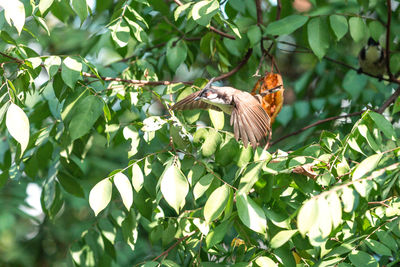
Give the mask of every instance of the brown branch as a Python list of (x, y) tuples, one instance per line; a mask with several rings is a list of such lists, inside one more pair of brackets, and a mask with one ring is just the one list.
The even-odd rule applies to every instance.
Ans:
[(235, 73), (246, 64), (251, 55), (253, 51), (251, 48), (249, 48), (245, 56), (239, 63), (235, 68), (228, 72), (219, 76), (215, 77), (214, 80), (215, 81), (221, 80), (231, 76)]
[(19, 59), (8, 55), (2, 52), (0, 52), (0, 56), (1, 55), (10, 59), (18, 63), (19, 64), (24, 64), (24, 60)]
[[(395, 77), (389, 78), (383, 78), (379, 76), (373, 75), (369, 73), (363, 71), (346, 63), (333, 59), (327, 56), (322, 57), (327, 60), (343, 66), (350, 69), (354, 70), (360, 73), (362, 73), (368, 76), (382, 80), (398, 84), (400, 84), (400, 80), (396, 79)], [(299, 48), (306, 50), (301, 52), (304, 52), (313, 53), (311, 50), (305, 47), (299, 45), (284, 41), (277, 41), (280, 43)]]
[(181, 6), (184, 4), (178, 0), (174, 0), (174, 1), (177, 5)]
[(163, 256), (167, 256), (169, 252), (182, 242), (192, 236), (199, 231), (197, 230), (190, 234), (180, 238), (172, 245), (166, 250), (159, 255), (160, 256), (155, 257), (152, 261), (156, 261), (157, 260)]
[(281, 13), (282, 7), (282, 5), (281, 0), (278, 0), (277, 3), (277, 15), (276, 20), (280, 20)]
[(355, 116), (361, 115), (364, 111), (358, 111), (360, 112), (356, 112), (344, 115), (337, 116), (331, 117), (321, 120), (318, 121), (300, 129), (296, 131), (284, 136), (279, 138), (273, 142), (272, 142), (271, 146), (272, 146), (287, 138), (298, 134), (308, 129), (324, 123), (330, 121), (336, 120), (341, 118), (345, 118)]
[(386, 66), (389, 77), (391, 80), (393, 77), (393, 75), (390, 69), (390, 46), (390, 38), (391, 20), (391, 0), (387, 0), (388, 15), (386, 27)]
[(400, 85), (396, 90), (383, 104), (377, 111), (379, 113), (383, 113), (385, 109), (393, 103), (400, 95)]
[(256, 5), (257, 17), (257, 25), (259, 26), (263, 24), (262, 16), (261, 1), (262, 0), (255, 0)]

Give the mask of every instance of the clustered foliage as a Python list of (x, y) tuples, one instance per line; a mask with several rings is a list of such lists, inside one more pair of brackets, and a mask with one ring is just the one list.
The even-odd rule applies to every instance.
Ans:
[[(2, 137), (0, 141), (0, 264), (8, 266), (227, 266), (384, 266), (396, 266), (400, 260), (400, 165), (399, 121), (400, 99), (396, 99), (400, 82), (396, 77), (400, 69), (400, 9), (398, 1), (337, 0), (311, 1), (213, 0), (194, 1), (134, 0), (0, 0), (0, 129)], [(246, 148), (234, 139), (228, 119), (221, 112), (193, 110), (173, 113), (169, 105), (203, 86), (210, 77), (223, 77), (220, 82), (249, 92), (262, 74), (272, 70), (283, 75), (286, 101), (273, 126), (272, 145), (268, 150)], [(370, 36), (382, 43), (389, 58), (389, 73), (381, 80), (365, 72), (357, 73), (357, 54)], [(35, 214), (28, 208), (40, 194), (41, 213)], [(291, 136), (286, 135), (316, 122), (315, 127), (306, 128)]]

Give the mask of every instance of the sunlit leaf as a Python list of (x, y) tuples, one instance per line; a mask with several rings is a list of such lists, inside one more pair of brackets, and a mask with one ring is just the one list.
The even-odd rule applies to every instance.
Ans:
[(215, 128), (219, 130), (223, 129), (224, 125), (224, 114), (222, 111), (218, 111), (211, 109), (208, 110), (211, 121), (214, 127)]
[(41, 14), (43, 15), (46, 11), (52, 4), (55, 1), (53, 0), (40, 0), (39, 4), (38, 6)]
[(120, 172), (116, 174), (115, 173), (113, 181), (119, 192), (121, 196), (124, 205), (129, 211), (131, 207), (133, 202), (133, 192), (131, 184), (127, 176)]
[(82, 69), (82, 63), (77, 60), (77, 59), (70, 57), (66, 57), (68, 58), (65, 58), (62, 64), (62, 66), (61, 75), (64, 81), (70, 88), (74, 88), (76, 82), (80, 77), (80, 76)]
[(363, 160), (356, 168), (353, 174), (353, 180), (357, 180), (361, 178), (368, 173), (375, 169), (383, 155), (384, 154), (378, 153), (380, 154), (375, 154)]
[(272, 248), (276, 248), (280, 247), (284, 244), (289, 240), (291, 239), (294, 234), (298, 232), (298, 230), (284, 230), (279, 232), (271, 239), (270, 243), (271, 247)]
[(255, 261), (256, 264), (261, 267), (276, 267), (279, 265), (276, 263), (270, 258), (263, 256), (260, 257), (258, 257)]
[(229, 198), (230, 188), (226, 185), (225, 184), (220, 187), (214, 190), (213, 192), (208, 199), (204, 207), (204, 215), (206, 222), (210, 222), (215, 220), (216, 219), (221, 215), (224, 210), (226, 205)]
[(189, 190), (189, 185), (185, 177), (178, 167), (174, 163), (165, 170), (161, 178), (161, 182), (160, 186), (161, 192), (167, 202), (178, 214), (185, 204), (185, 198)]
[(13, 103), (11, 103), (8, 108), (6, 116), (6, 125), (8, 130), (10, 134), (21, 146), (21, 156), (29, 144), (30, 130), (29, 119), (23, 110), (18, 106)]
[(91, 190), (89, 194), (89, 203), (96, 216), (105, 208), (106, 208), (109, 203), (111, 199), (112, 193), (112, 185), (109, 179), (107, 178), (106, 178), (97, 183)]
[(297, 225), (300, 233), (304, 236), (314, 225), (317, 221), (319, 212), (318, 205), (317, 201), (313, 198), (311, 198), (304, 203), (299, 212), (297, 218)]
[(267, 223), (265, 215), (261, 207), (249, 197), (246, 195), (236, 195), (236, 205), (238, 212), (239, 217), (242, 222), (249, 228), (254, 231), (266, 235), (266, 225)]
[(13, 1), (5, 0), (0, 0), (0, 5), (4, 10), (4, 15), (7, 22), (10, 26), (13, 25), (17, 30), (20, 35), (21, 33), (25, 23), (25, 11), (24, 4), (18, 0), (11, 0)]
[(141, 169), (137, 163), (134, 163), (132, 166), (132, 183), (133, 187), (137, 193), (138, 192), (139, 192), (143, 185), (144, 179), (143, 174)]

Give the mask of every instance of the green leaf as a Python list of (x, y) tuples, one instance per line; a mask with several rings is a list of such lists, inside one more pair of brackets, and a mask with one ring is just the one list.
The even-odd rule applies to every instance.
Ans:
[(38, 5), (40, 13), (43, 15), (46, 11), (52, 4), (54, 0), (40, 0), (39, 5)]
[(335, 15), (331, 15), (330, 17), (329, 15), (330, 24), (331, 28), (335, 35), (338, 42), (348, 31), (348, 24), (347, 20), (345, 16)]
[(86, 0), (72, 0), (72, 7), (73, 9), (79, 17), (81, 21), (81, 23), (83, 23), (87, 17), (88, 10), (88, 6), (87, 5)]
[(80, 77), (82, 69), (82, 63), (80, 62), (76, 59), (71, 57), (66, 57), (68, 58), (65, 58), (62, 64), (62, 68), (61, 72), (62, 78), (67, 85), (71, 88), (74, 88), (76, 82)]
[(214, 176), (213, 175), (209, 173), (204, 176), (198, 181), (194, 187), (193, 191), (194, 199), (196, 200), (202, 196), (204, 194), (211, 184), (214, 178)]
[(381, 36), (385, 33), (386, 29), (380, 22), (376, 20), (372, 20), (368, 25), (371, 36), (374, 40), (379, 40)]
[(219, 2), (216, 0), (209, 1), (207, 0), (203, 0), (205, 1), (200, 1), (193, 5), (192, 10), (192, 16), (193, 20), (197, 22), (200, 25), (204, 26), (208, 26), (212, 17), (218, 12), (219, 8)]
[(230, 192), (230, 188), (225, 184), (220, 187), (214, 190), (208, 199), (204, 207), (204, 215), (206, 222), (210, 222), (215, 220), (216, 219), (221, 215), (224, 210), (229, 198)]
[(392, 253), (390, 249), (383, 244), (378, 241), (371, 239), (369, 239), (364, 240), (364, 241), (371, 250), (377, 254), (383, 256), (387, 256), (391, 257), (392, 255)]
[(255, 260), (255, 263), (261, 267), (275, 267), (279, 265), (276, 263), (270, 258), (263, 256), (259, 257)]
[(222, 111), (218, 111), (211, 109), (209, 109), (208, 112), (209, 112), (209, 116), (214, 127), (215, 128), (219, 130), (222, 130), (224, 126), (224, 114)]
[(321, 60), (325, 55), (328, 49), (330, 44), (329, 35), (329, 30), (327, 24), (322, 18), (318, 17), (317, 17), (310, 20), (307, 26), (308, 36), (308, 41), (311, 48), (316, 56)]
[(132, 166), (132, 183), (133, 187), (137, 193), (138, 193), (143, 186), (144, 180), (143, 174), (141, 169), (137, 163), (134, 163)]
[(378, 153), (380, 154), (375, 154), (364, 159), (356, 168), (353, 174), (352, 180), (357, 180), (361, 178), (367, 174), (375, 169), (381, 159), (383, 155), (384, 154)]
[(363, 19), (359, 17), (351, 17), (349, 20), (350, 34), (354, 41), (356, 42), (360, 42), (366, 39), (368, 35), (368, 29)]
[(342, 85), (345, 90), (351, 95), (352, 99), (357, 100), (367, 83), (367, 77), (364, 75), (358, 75), (358, 73), (357, 72), (353, 70), (349, 70), (346, 74), (343, 80)]
[(249, 39), (250, 43), (250, 47), (254, 47), (252, 46), (259, 44), (262, 36), (262, 34), (259, 26), (255, 25), (252, 25), (248, 30), (247, 35)]
[(237, 194), (247, 194), (252, 188), (254, 184), (258, 181), (260, 172), (262, 167), (264, 164), (264, 162), (260, 162), (258, 163), (254, 163), (250, 164), (243, 176), (241, 177), (239, 186)]
[(308, 17), (300, 15), (291, 15), (277, 21), (274, 21), (268, 24), (268, 25), (265, 32), (268, 34), (273, 35), (285, 35), (290, 34), (296, 30), (301, 27), (307, 22), (308, 18)]
[(57, 177), (57, 178), (61, 185), (64, 190), (73, 195), (82, 198), (84, 198), (84, 192), (81, 186), (76, 180), (75, 178), (68, 174), (63, 172), (58, 172)]
[[(390, 68), (392, 73), (398, 73), (400, 70), (400, 54), (394, 54), (390, 56)], [(397, 112), (398, 112), (398, 108), (397, 106), (396, 111)], [(395, 112), (395, 111), (393, 111), (393, 115)]]
[(369, 112), (368, 114), (370, 117), (375, 123), (379, 129), (380, 130), (381, 130), (386, 137), (394, 141), (398, 140), (397, 139), (397, 137), (392, 125), (389, 121), (385, 119), (385, 117), (378, 113), (374, 112)]
[(184, 4), (180, 6), (178, 6), (174, 12), (174, 17), (175, 21), (177, 21), (181, 13), (187, 9), (188, 8), (189, 8), (192, 3), (190, 2), (185, 4)]
[(202, 155), (205, 157), (209, 157), (214, 154), (222, 140), (221, 135), (215, 130), (211, 128), (210, 130), (209, 128), (208, 134), (202, 146)]
[(125, 47), (128, 43), (130, 36), (130, 29), (125, 20), (120, 19), (114, 24), (109, 27), (109, 28), (111, 32), (111, 36), (115, 43), (120, 47)]
[(115, 173), (113, 181), (119, 192), (121, 196), (124, 205), (127, 209), (129, 211), (132, 205), (133, 201), (133, 192), (131, 184), (127, 176), (120, 172), (116, 174)]
[(206, 244), (207, 248), (210, 248), (217, 244), (221, 242), (225, 236), (227, 232), (231, 227), (232, 224), (230, 220), (226, 220), (220, 224), (213, 230), (211, 230), (208, 234), (206, 238)]
[(58, 71), (61, 64), (61, 58), (57, 56), (51, 56), (47, 58), (46, 58), (44, 62), (44, 65), (47, 71), (50, 78), (51, 79)]
[(96, 216), (105, 208), (106, 208), (109, 203), (111, 199), (112, 193), (112, 184), (108, 178), (106, 178), (97, 183), (91, 190), (89, 194), (89, 203)]
[(261, 207), (249, 197), (246, 195), (236, 194), (236, 205), (238, 213), (240, 219), (247, 227), (256, 232), (266, 235), (266, 225), (267, 223), (265, 215)]
[(183, 42), (179, 41), (175, 44), (172, 42), (167, 46), (167, 50), (166, 54), (167, 58), (167, 62), (169, 67), (172, 71), (176, 71), (176, 70), (185, 60), (187, 56), (187, 48), (186, 46)]
[(271, 239), (270, 244), (271, 248), (276, 249), (274, 248), (278, 248), (285, 244), (286, 242), (292, 238), (292, 236), (298, 232), (298, 230), (284, 230), (279, 232)]
[(303, 236), (317, 223), (319, 212), (318, 205), (317, 201), (313, 198), (312, 198), (308, 200), (307, 200), (300, 209), (300, 210), (297, 217), (297, 228), (298, 226), (299, 231)]
[(379, 265), (376, 259), (367, 253), (363, 251), (359, 251), (355, 250), (350, 253), (349, 258), (352, 264), (354, 264), (355, 267), (378, 267)]
[(98, 97), (93, 95), (89, 95), (77, 104), (76, 109), (69, 125), (69, 130), (72, 141), (88, 133), (101, 114), (103, 114), (103, 101)]
[(14, 25), (18, 32), (18, 34), (21, 34), (23, 28), (25, 23), (25, 11), (24, 4), (18, 0), (15, 0), (11, 1), (0, 1), (0, 5), (4, 10), (4, 15), (7, 22), (10, 26)]
[(162, 176), (161, 181), (160, 189), (162, 194), (167, 202), (178, 214), (185, 204), (185, 198), (189, 190), (189, 185), (186, 179), (183, 174), (178, 167), (174, 164), (167, 167)]
[(131, 139), (131, 147), (129, 152), (128, 153), (128, 157), (132, 157), (134, 155), (138, 152), (138, 148), (140, 143), (140, 138), (138, 130), (135, 127), (131, 126), (125, 126), (123, 130), (123, 135), (126, 140)]
[(327, 200), (329, 204), (329, 211), (332, 222), (333, 229), (339, 226), (341, 224), (342, 220), (342, 209), (340, 200), (338, 196), (334, 190), (333, 192), (329, 193), (326, 199), (328, 199)]
[(342, 193), (341, 197), (343, 205), (343, 210), (348, 213), (352, 212), (357, 207), (359, 199), (357, 192), (351, 188), (347, 187), (345, 187), (342, 189)]
[(21, 157), (28, 145), (29, 141), (30, 133), (30, 129), (29, 120), (27, 116), (21, 108), (13, 103), (11, 103), (7, 109), (6, 118), (6, 126), (10, 134), (21, 146)]

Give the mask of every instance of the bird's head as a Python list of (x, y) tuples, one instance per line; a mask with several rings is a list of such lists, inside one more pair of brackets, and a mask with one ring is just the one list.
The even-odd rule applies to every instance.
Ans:
[(216, 91), (212, 89), (203, 89), (201, 93), (195, 99), (196, 101), (201, 100), (207, 100), (211, 101), (219, 97)]

